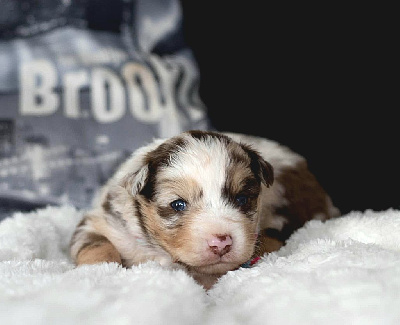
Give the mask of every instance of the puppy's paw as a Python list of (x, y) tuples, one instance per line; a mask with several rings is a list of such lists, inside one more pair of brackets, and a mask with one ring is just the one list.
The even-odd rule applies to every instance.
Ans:
[(162, 267), (175, 270), (182, 269), (180, 270), (185, 270), (185, 268), (181, 265), (177, 263), (174, 262), (170, 256), (161, 255), (159, 256), (154, 256), (152, 260), (160, 264)]

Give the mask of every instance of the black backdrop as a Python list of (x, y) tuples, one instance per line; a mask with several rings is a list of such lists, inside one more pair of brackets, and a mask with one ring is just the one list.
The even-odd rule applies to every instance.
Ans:
[(200, 94), (209, 111), (212, 122), (217, 130), (240, 132), (267, 137), (287, 145), (307, 158), (311, 169), (331, 196), (335, 204), (345, 213), (355, 210), (363, 211), (367, 209), (380, 210), (400, 208), (399, 177), (398, 130), (398, 72), (394, 70), (395, 64), (394, 52), (396, 40), (391, 8), (361, 7), (331, 4), (318, 5), (285, 3), (277, 7), (265, 2), (243, 2), (201, 1), (181, 0), (184, 18), (184, 28), (186, 41), (193, 50), (200, 69), (201, 77)]
[[(240, 132), (267, 137), (288, 146), (308, 159), (310, 169), (330, 194), (335, 204), (345, 213), (354, 210), (385, 210), (391, 208), (400, 209), (400, 195), (398, 185), (400, 180), (399, 129), (399, 89), (397, 11), (386, 4), (366, 3), (307, 3), (208, 1), (180, 0), (183, 11), (185, 40), (192, 49), (199, 65), (201, 77), (200, 94), (208, 109), (211, 120), (217, 130)], [(119, 31), (123, 0), (89, 0), (87, 14), (90, 28)]]

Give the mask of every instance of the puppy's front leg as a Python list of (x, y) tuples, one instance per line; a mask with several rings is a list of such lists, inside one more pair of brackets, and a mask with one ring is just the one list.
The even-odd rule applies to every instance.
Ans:
[[(116, 262), (121, 264), (122, 260), (120, 254), (113, 244), (108, 240), (106, 236), (98, 231), (94, 225), (95, 223), (99, 224), (102, 220), (102, 218), (91, 216), (93, 215), (87, 214), (77, 227), (71, 241), (71, 255), (76, 265), (87, 264), (94, 264), (104, 262)], [(105, 231), (105, 227), (103, 227)]]
[(104, 236), (92, 233), (93, 234), (87, 234), (89, 242), (83, 245), (77, 253), (76, 262), (77, 265), (86, 264), (94, 264), (104, 262), (113, 262), (122, 263), (120, 254), (111, 242)]
[(254, 257), (262, 256), (266, 253), (270, 253), (276, 251), (278, 251), (284, 244), (284, 242), (278, 239), (263, 233), (261, 233), (257, 239), (256, 249), (255, 250)]

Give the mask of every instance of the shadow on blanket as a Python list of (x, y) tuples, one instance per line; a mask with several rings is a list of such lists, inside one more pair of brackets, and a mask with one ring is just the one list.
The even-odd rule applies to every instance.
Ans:
[(116, 264), (87, 265), (75, 268), (68, 257), (68, 247), (70, 238), (83, 213), (70, 206), (44, 208), (30, 213), (16, 213), (0, 223), (0, 324), (122, 324), (362, 324), (400, 324), (400, 211), (392, 209), (378, 212), (369, 210), (362, 212), (354, 211), (340, 218), (325, 222), (311, 221), (292, 235), (287, 244), (277, 252), (266, 255), (252, 267), (229, 272), (208, 293), (181, 270), (169, 270), (151, 262), (127, 270)]

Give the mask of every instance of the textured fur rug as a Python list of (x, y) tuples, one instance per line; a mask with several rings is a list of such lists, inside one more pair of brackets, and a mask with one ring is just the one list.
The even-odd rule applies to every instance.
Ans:
[(102, 264), (75, 268), (68, 258), (68, 246), (71, 235), (83, 212), (69, 206), (45, 208), (32, 213), (17, 213), (0, 222), (0, 324), (141, 324), (216, 324), (220, 325), (227, 324), (341, 324), (400, 324), (400, 211), (392, 209), (385, 211), (355, 211), (335, 220), (325, 222), (311, 221), (295, 233), (280, 251), (265, 256), (253, 267), (230, 272), (220, 279), (213, 289), (206, 292), (182, 271), (165, 269), (154, 263), (147, 263), (127, 270), (116, 264)]

